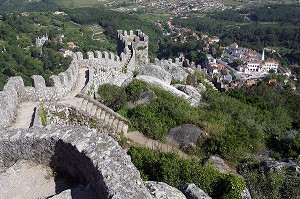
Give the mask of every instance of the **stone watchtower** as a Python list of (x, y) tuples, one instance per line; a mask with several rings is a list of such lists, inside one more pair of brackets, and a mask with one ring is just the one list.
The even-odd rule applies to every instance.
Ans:
[[(139, 69), (144, 67), (144, 66), (148, 65), (149, 61), (148, 52), (148, 43), (149, 39), (147, 35), (145, 34), (140, 30), (130, 30), (129, 33), (125, 30), (118, 30), (118, 40), (119, 38), (118, 53), (124, 52), (124, 51), (129, 49), (129, 50), (132, 54), (132, 61), (134, 61), (135, 65), (135, 70), (139, 70)], [(127, 47), (128, 49), (125, 48)]]

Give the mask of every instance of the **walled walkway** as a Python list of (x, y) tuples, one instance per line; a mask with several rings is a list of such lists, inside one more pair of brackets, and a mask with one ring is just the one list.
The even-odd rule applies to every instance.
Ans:
[[(155, 150), (166, 152), (176, 152), (181, 158), (187, 159), (188, 155), (179, 150), (178, 148), (167, 143), (162, 143), (158, 141), (145, 137), (142, 133), (136, 131), (132, 132), (128, 132), (126, 131), (124, 135), (127, 138), (131, 140), (135, 143), (144, 147)], [(40, 102), (23, 102), (18, 106), (20, 106), (17, 111), (16, 121), (8, 128), (9, 130), (14, 129), (23, 128), (27, 128), (31, 127), (34, 115), (39, 113), (35, 113), (35, 109), (40, 105)], [(58, 103), (71, 105), (78, 108), (80, 110), (85, 107), (81, 107), (83, 99), (81, 98), (77, 98), (76, 95), (80, 93), (80, 92), (84, 87), (86, 83), (86, 74), (87, 68), (79, 68), (79, 79), (73, 91), (66, 95), (62, 100), (58, 101)]]
[(29, 128), (31, 125), (32, 121), (35, 111), (36, 108), (39, 104), (39, 102), (21, 102), (23, 103), (19, 104), (19, 108), (17, 109), (17, 113), (15, 121), (12, 125), (7, 128), (10, 130), (20, 128)]
[[(27, 101), (19, 104), (19, 108), (17, 110), (16, 118), (14, 123), (6, 129), (9, 129), (7, 130), (22, 128), (27, 128), (31, 127), (32, 121), (35, 114), (35, 109), (39, 106), (40, 102), (31, 102)], [(81, 90), (85, 85), (86, 78), (85, 77), (85, 72), (88, 68), (80, 68), (79, 71), (79, 80), (75, 87), (73, 91), (72, 91), (59, 102), (77, 106), (77, 104), (80, 99), (75, 98), (75, 97)]]
[(77, 107), (82, 100), (82, 99), (74, 97), (76, 96), (76, 95), (80, 93), (80, 92), (84, 87), (86, 84), (86, 71), (89, 69), (85, 68), (80, 68), (79, 71), (79, 79), (74, 90), (67, 94), (59, 103), (68, 104)]

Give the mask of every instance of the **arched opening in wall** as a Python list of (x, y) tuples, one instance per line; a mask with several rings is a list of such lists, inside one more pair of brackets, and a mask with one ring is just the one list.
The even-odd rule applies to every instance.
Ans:
[(86, 156), (83, 152), (79, 152), (76, 147), (69, 143), (66, 143), (61, 140), (56, 140), (52, 138), (46, 139), (39, 139), (25, 138), (25, 139), (10, 141), (0, 141), (1, 152), (0, 155), (1, 164), (3, 164), (2, 171), (0, 166), (0, 194), (1, 198), (14, 198), (18, 199), (29, 198), (77, 198), (86, 199), (107, 198), (107, 188), (103, 183), (103, 176), (99, 173), (98, 168), (94, 166), (92, 160)]

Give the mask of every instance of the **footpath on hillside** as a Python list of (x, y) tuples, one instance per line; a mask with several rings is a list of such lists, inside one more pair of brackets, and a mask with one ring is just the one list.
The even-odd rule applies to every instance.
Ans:
[(145, 136), (141, 133), (137, 131), (133, 131), (125, 134), (123, 135), (127, 138), (131, 140), (135, 143), (144, 147), (150, 149), (163, 152), (174, 152), (178, 154), (179, 156), (180, 157), (184, 159), (189, 159), (190, 157), (186, 154), (180, 150), (179, 151), (178, 147), (173, 145), (169, 143), (163, 143), (159, 141), (151, 139)]

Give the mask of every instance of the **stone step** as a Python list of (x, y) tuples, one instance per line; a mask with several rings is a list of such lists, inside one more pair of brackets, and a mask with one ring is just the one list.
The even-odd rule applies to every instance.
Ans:
[(108, 124), (109, 126), (113, 126), (113, 122), (115, 117), (113, 116), (115, 115), (110, 115), (108, 119)]
[(88, 103), (88, 101), (87, 100), (83, 100), (83, 101), (81, 105), (80, 107), (79, 105), (79, 109), (84, 111)]
[(101, 121), (102, 120), (104, 120), (106, 113), (103, 109), (100, 116)]
[(95, 116), (97, 111), (97, 106), (94, 105), (92, 109), (91, 110), (90, 114), (92, 115), (90, 116)]
[(100, 119), (101, 113), (102, 112), (101, 108), (98, 108), (96, 112), (96, 118)]

